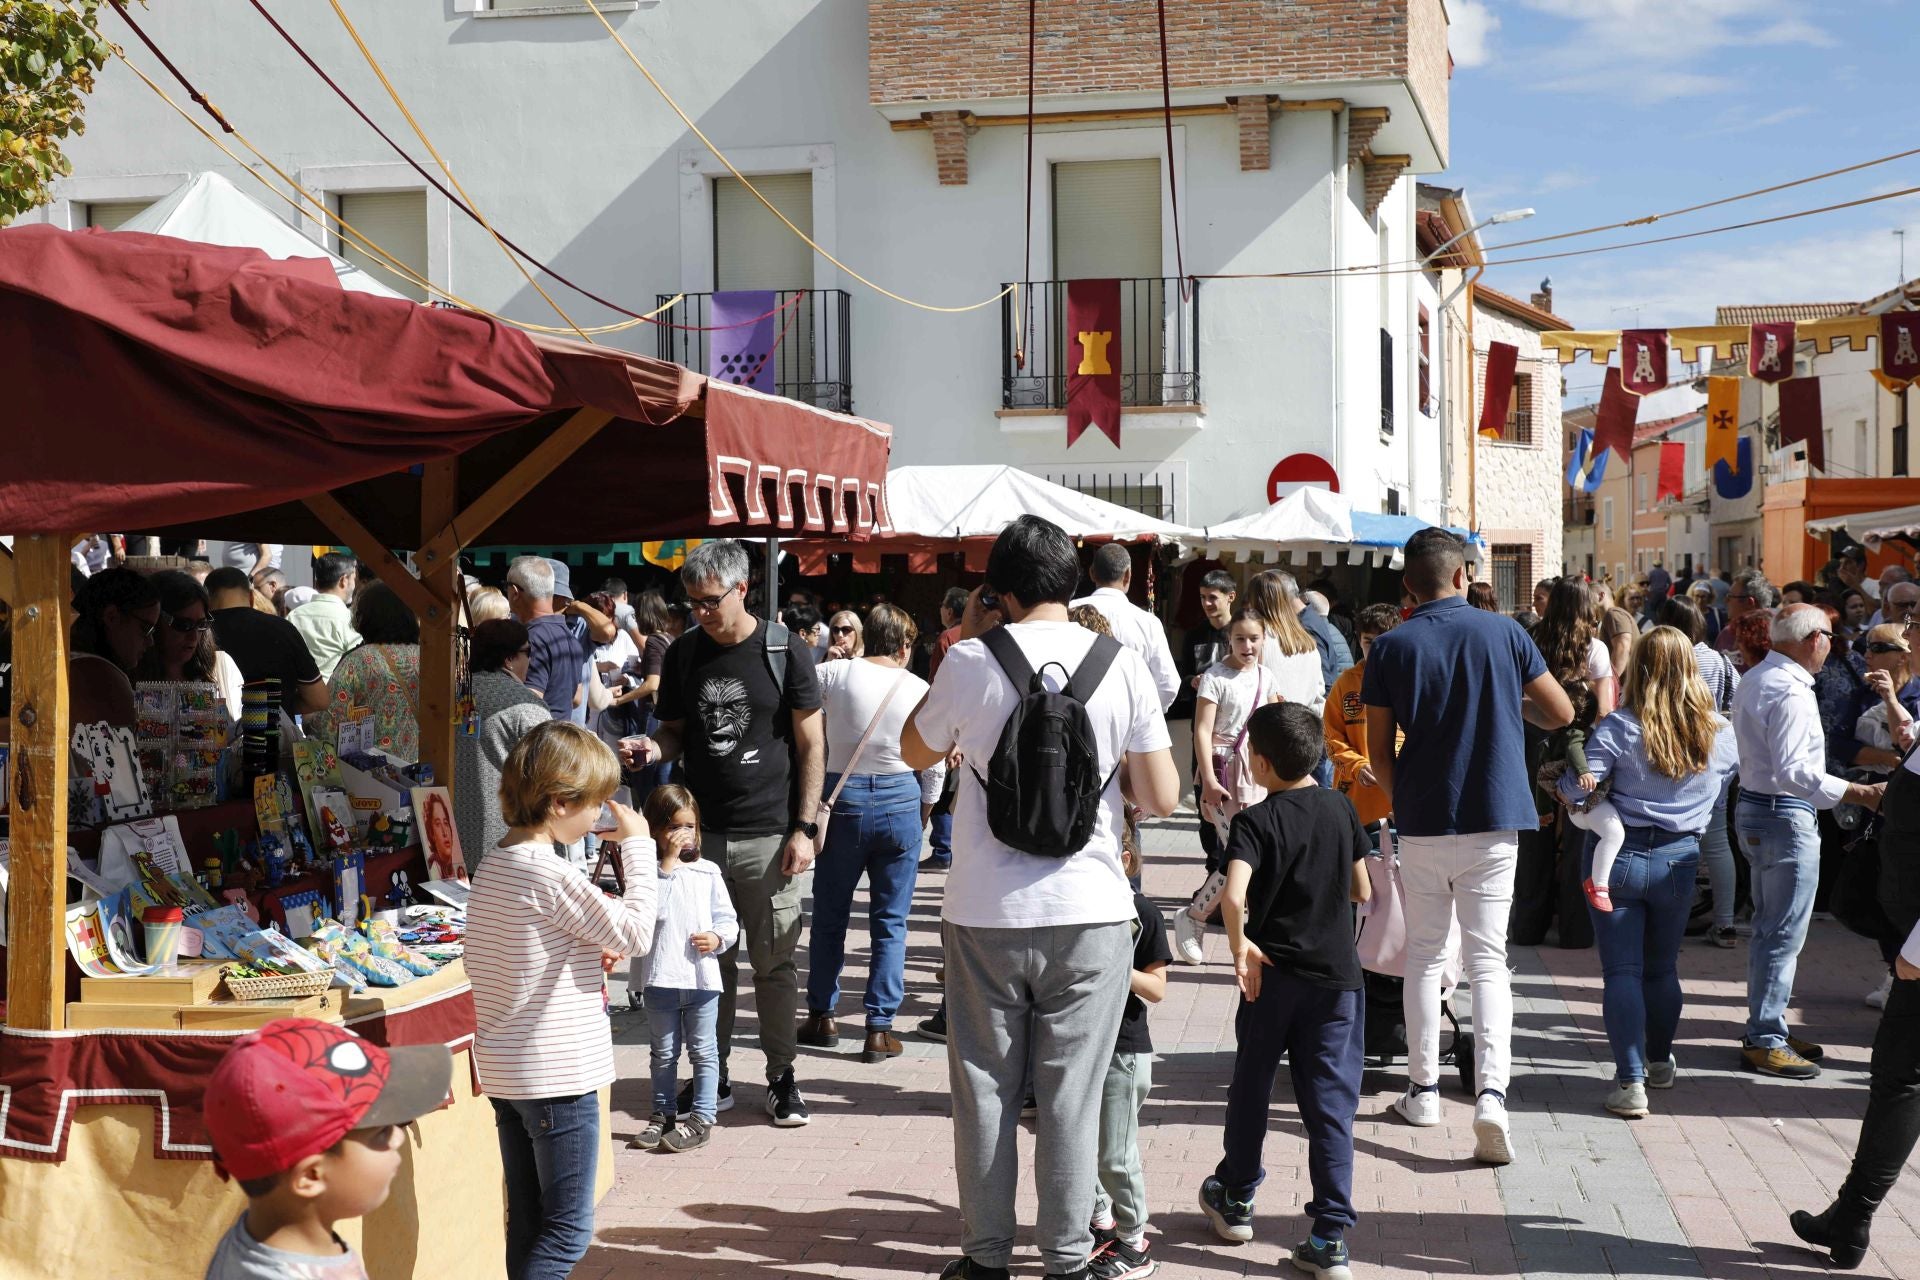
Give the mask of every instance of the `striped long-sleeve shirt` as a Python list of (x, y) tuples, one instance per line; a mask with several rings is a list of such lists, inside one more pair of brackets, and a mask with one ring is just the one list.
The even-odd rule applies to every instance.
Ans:
[(626, 891), (621, 899), (608, 898), (580, 869), (555, 856), (550, 845), (508, 845), (492, 850), (473, 879), (464, 961), (473, 989), (477, 1020), (474, 1055), (483, 1091), (501, 1099), (534, 1099), (577, 1096), (610, 1083), (616, 1078), (609, 1023), (603, 1008), (602, 950), (637, 956), (650, 950), (656, 923), (657, 862), (652, 840), (634, 836), (619, 843)]

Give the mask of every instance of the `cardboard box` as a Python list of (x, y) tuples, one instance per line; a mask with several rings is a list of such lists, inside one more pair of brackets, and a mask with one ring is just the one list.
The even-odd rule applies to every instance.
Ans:
[(148, 975), (106, 977), (83, 976), (81, 982), (82, 1002), (91, 1004), (187, 1006), (206, 1003), (220, 986), (223, 961), (189, 959)]
[(183, 1029), (200, 1030), (255, 1029), (279, 1018), (298, 1017), (309, 1018), (338, 1023), (341, 1019), (344, 991), (335, 987), (319, 994), (296, 998), (246, 1001), (224, 1000), (177, 1010), (179, 1023)]

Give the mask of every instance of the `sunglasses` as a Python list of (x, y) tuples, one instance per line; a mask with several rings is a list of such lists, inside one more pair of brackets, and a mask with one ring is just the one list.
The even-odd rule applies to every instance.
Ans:
[(1910, 653), (1910, 649), (1904, 645), (1887, 642), (1871, 642), (1867, 647), (1869, 652), (1873, 654)]
[(830, 634), (852, 634), (855, 629), (851, 626), (845, 625), (830, 627)]
[[(157, 625), (164, 625), (180, 635), (193, 635), (211, 631), (213, 625), (210, 618), (190, 619), (168, 615), (163, 612)], [(151, 627), (148, 635), (152, 634)]]

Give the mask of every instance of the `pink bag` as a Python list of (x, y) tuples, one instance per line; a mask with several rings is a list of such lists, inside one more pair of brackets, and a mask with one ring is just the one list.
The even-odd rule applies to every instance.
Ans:
[[(1407, 958), (1406, 892), (1400, 875), (1399, 856), (1391, 827), (1383, 826), (1380, 835), (1380, 852), (1366, 859), (1371, 885), (1370, 900), (1358, 908), (1355, 945), (1363, 969), (1392, 977), (1405, 978)], [(1443, 994), (1457, 986), (1462, 970), (1458, 919), (1451, 920), (1441, 984)]]

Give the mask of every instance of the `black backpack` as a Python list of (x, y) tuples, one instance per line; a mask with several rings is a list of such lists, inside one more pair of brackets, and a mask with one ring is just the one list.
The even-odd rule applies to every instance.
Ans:
[(1111, 636), (1098, 636), (1061, 693), (1050, 692), (1005, 629), (993, 628), (981, 637), (1020, 697), (1002, 731), (984, 778), (974, 770), (986, 792), (989, 826), (994, 837), (1007, 846), (1035, 856), (1065, 858), (1082, 851), (1101, 815), (1101, 798), (1120, 765), (1103, 778), (1099, 772), (1098, 749), (1085, 707), (1122, 648)]

